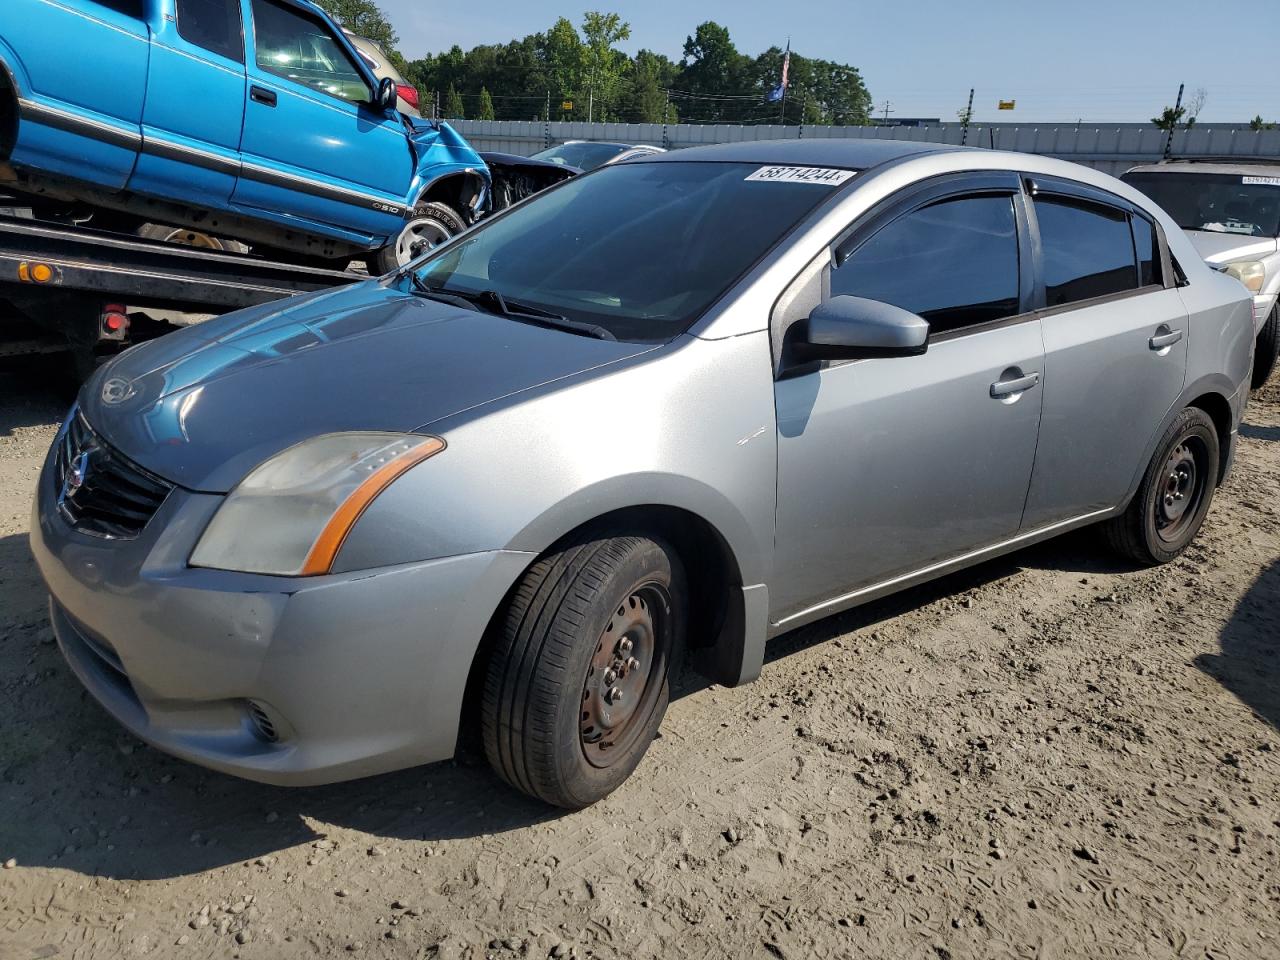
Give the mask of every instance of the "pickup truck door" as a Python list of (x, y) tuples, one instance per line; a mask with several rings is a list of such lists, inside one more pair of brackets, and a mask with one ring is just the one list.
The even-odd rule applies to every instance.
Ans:
[(238, 176), (246, 83), (241, 0), (167, 0), (162, 19), (154, 25), (148, 90), (143, 115), (143, 150), (129, 184), (130, 190), (215, 207), (228, 207)]
[(16, 54), (10, 67), (17, 73), (20, 123), (9, 161), (16, 166), (30, 166), (44, 173), (58, 174), (118, 190), (124, 187), (133, 169), (139, 147), (149, 50), (145, 0), (2, 0), (0, 18), (0, 51), (6, 46)]
[(247, 96), (242, 143), (242, 173), (233, 199), (236, 206), (273, 212), (282, 219), (299, 218), (340, 228), (352, 239), (371, 243), (399, 231), (416, 160), (405, 130), (395, 111), (386, 111), (370, 104), (374, 97), (374, 79), (331, 24), (287, 0), (248, 0), (250, 49)]

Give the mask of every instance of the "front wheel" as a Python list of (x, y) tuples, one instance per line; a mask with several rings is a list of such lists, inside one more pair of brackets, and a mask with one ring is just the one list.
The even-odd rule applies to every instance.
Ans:
[(1280, 303), (1274, 306), (1256, 339), (1254, 361), (1251, 382), (1251, 389), (1258, 390), (1265, 384), (1272, 372), (1277, 360), (1277, 356), (1280, 351)]
[(1103, 525), (1111, 546), (1119, 553), (1140, 564), (1151, 565), (1169, 562), (1181, 554), (1197, 534), (1209, 509), (1218, 478), (1220, 450), (1216, 429), (1208, 415), (1199, 408), (1191, 407), (1182, 411), (1164, 434), (1148, 467), (1138, 490), (1126, 511)]
[(383, 248), (370, 255), (368, 265), (370, 272), (380, 275), (392, 272), (419, 258), (433, 248), (466, 229), (466, 222), (452, 207), (440, 202), (419, 203), (398, 236)]
[(506, 609), (502, 629), (488, 662), (482, 701), (482, 731), (486, 755), (496, 772), (514, 787), (559, 807), (582, 808), (599, 800), (621, 785), (639, 764), (660, 725), (669, 701), (669, 678), (683, 654), (688, 602), (685, 575), (679, 557), (665, 544), (644, 536), (585, 536), (537, 561), (519, 584)]

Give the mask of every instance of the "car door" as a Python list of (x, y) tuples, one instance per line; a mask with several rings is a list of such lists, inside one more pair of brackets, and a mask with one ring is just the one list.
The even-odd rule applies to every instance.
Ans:
[(234, 197), (237, 205), (333, 225), (358, 234), (386, 237), (398, 229), (415, 163), (399, 114), (373, 106), (374, 80), (326, 21), (286, 0), (250, 0), (252, 38), (242, 143), (243, 169)]
[(1188, 348), (1186, 312), (1167, 261), (1158, 229), (1144, 213), (1116, 196), (1072, 182), (1041, 178), (1030, 181), (1032, 225), (1037, 237), (1037, 288), (1046, 350), (1040, 439), (1024, 521), (1028, 529), (1113, 508), (1123, 500), (1143, 463), (1148, 442), (1183, 389)]
[(16, 53), (14, 67), (25, 74), (26, 89), (22, 89), (21, 118), (16, 143), (0, 145), (12, 149), (5, 159), (16, 166), (27, 166), (44, 173), (59, 174), (119, 191), (127, 183), (137, 157), (148, 66), (148, 5), (142, 0), (77, 0), (73, 3), (0, 1), (0, 43)]
[[(921, 315), (931, 323), (927, 351), (920, 356), (870, 359), (824, 365), (789, 365), (783, 346), (775, 395), (779, 437), (774, 577), (770, 589), (774, 621), (782, 625), (851, 599), (883, 583), (1017, 535), (1035, 454), (1041, 400), (1038, 379), (1044, 362), (1039, 320), (1031, 311), (1032, 276), (1022, 251), (1026, 242), (1024, 202), (1015, 174), (949, 176), (897, 199), (837, 243), (820, 273), (822, 290), (808, 302), (845, 293), (887, 302)], [(785, 346), (787, 334), (774, 327)]]
[(240, 170), (240, 144), (244, 113), (246, 79), (241, 0), (173, 0), (172, 13), (157, 23), (154, 33), (147, 96), (143, 114), (143, 150), (129, 184), (130, 190), (225, 208), (231, 199)]

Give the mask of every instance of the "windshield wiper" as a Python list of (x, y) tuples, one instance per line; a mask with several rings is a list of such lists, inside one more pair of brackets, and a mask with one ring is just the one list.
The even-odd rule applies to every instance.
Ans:
[(523, 322), (529, 322), (546, 327), (614, 342), (617, 338), (608, 330), (598, 325), (570, 319), (537, 306), (506, 297), (497, 290), (466, 291), (428, 284), (416, 273), (412, 273), (412, 278), (415, 289), (425, 296), (448, 303), (458, 303)]

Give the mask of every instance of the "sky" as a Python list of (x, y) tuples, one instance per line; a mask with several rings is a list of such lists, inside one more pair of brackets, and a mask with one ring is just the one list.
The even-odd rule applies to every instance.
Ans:
[[(587, 8), (616, 12), (632, 25), (632, 38), (619, 46), (631, 53), (645, 47), (679, 60), (685, 39), (701, 21), (713, 20), (727, 27), (739, 51), (752, 55), (788, 39), (797, 53), (851, 64), (860, 70), (881, 116), (887, 99), (891, 117), (932, 117), (953, 121), (975, 87), (974, 119), (1025, 122), (1145, 122), (1175, 101), (1179, 84), (1185, 82), (1188, 99), (1198, 88), (1206, 91), (1201, 122), (1246, 122), (1259, 113), (1267, 120), (1280, 120), (1280, 86), (1274, 49), (1256, 43), (1255, 32), (1265, 32), (1267, 0), (1254, 6), (1214, 8), (1200, 0), (1077, 0), (1048, 4), (1034, 0), (895, 0), (873, 3), (863, 0), (592, 0), (553, 4), (542, 0), (484, 0), (478, 3), (435, 0), (378, 0), (400, 37), (400, 51), (411, 59), (452, 47), (504, 42), (547, 29), (560, 15), (579, 25)], [(1000, 99), (1016, 100), (1013, 112), (996, 110)]]

